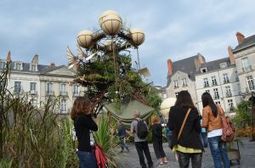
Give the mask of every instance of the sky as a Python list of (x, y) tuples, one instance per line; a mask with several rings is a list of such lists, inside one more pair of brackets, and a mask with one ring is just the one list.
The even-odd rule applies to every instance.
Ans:
[[(39, 54), (39, 63), (48, 65), (53, 62), (57, 65), (67, 65), (66, 51), (67, 45), (71, 48), (73, 52), (76, 52), (76, 36), (82, 30), (95, 30), (99, 29), (98, 18), (106, 10), (116, 10), (129, 28), (141, 28), (145, 33), (145, 41), (139, 48), (139, 52), (141, 67), (146, 67), (150, 70), (151, 76), (146, 80), (156, 85), (165, 86), (167, 74), (167, 59), (171, 59), (175, 61), (196, 55), (199, 52), (205, 57), (206, 61), (210, 61), (228, 56), (227, 51), (228, 46), (237, 47), (236, 32), (241, 32), (247, 37), (255, 34), (255, 0), (183, 0), (169, 1), (163, 0), (159, 1), (151, 0), (91, 0), (45, 0), (41, 1), (29, 0), (0, 0), (0, 58), (4, 59), (8, 51), (11, 51), (13, 61), (17, 61), (30, 62), (35, 54)], [(136, 52), (132, 50), (132, 57), (134, 61), (137, 57)]]

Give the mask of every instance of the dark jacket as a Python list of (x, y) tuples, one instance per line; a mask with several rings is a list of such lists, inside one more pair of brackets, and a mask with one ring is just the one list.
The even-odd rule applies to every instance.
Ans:
[(162, 132), (162, 128), (161, 124), (153, 124), (152, 127), (152, 139), (153, 141), (157, 141), (162, 142), (162, 137), (163, 139)]
[(78, 150), (80, 151), (91, 152), (92, 150), (90, 144), (90, 130), (95, 131), (99, 130), (96, 124), (91, 117), (91, 115), (78, 115), (74, 120), (74, 126), (76, 134), (78, 141)]
[(189, 108), (185, 108), (174, 106), (170, 109), (169, 115), (168, 124), (169, 129), (173, 131), (171, 148), (176, 145), (178, 144), (182, 146), (197, 149), (203, 149), (202, 144), (200, 137), (201, 127), (200, 122), (200, 118), (198, 112), (199, 111), (195, 108), (192, 109), (188, 117), (182, 133), (180, 137), (179, 142), (177, 140), (178, 134), (186, 114)]

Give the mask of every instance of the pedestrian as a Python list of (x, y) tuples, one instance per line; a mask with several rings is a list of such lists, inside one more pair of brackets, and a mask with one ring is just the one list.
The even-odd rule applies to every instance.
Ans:
[(121, 150), (120, 152), (123, 152), (125, 148), (126, 149), (128, 153), (129, 151), (129, 149), (126, 143), (126, 139), (125, 139), (127, 135), (127, 131), (122, 121), (120, 119), (118, 127), (117, 134), (119, 138)]
[(164, 127), (163, 131), (164, 129), (163, 133), (164, 131), (164, 133), (168, 143), (168, 146), (170, 149), (171, 145), (172, 131), (168, 128), (170, 127)]
[(202, 94), (203, 113), (202, 111), (202, 127), (206, 128), (208, 132), (207, 135), (210, 149), (213, 159), (215, 168), (222, 168), (222, 161), (224, 165), (224, 168), (229, 168), (230, 166), (230, 161), (228, 157), (227, 152), (226, 143), (221, 140), (222, 132), (222, 123), (220, 115), (224, 115), (224, 113), (220, 105), (216, 105), (213, 100), (211, 96), (208, 92), (206, 92)]
[(134, 119), (131, 124), (131, 128), (130, 130), (131, 132), (134, 136), (135, 145), (138, 155), (140, 164), (142, 168), (147, 168), (144, 157), (144, 154), (147, 160), (148, 166), (150, 168), (154, 167), (153, 166), (153, 163), (151, 157), (147, 140), (144, 137), (142, 138), (138, 136), (138, 122), (142, 121), (146, 126), (147, 128), (147, 126), (146, 122), (141, 119), (140, 116), (140, 112), (136, 111), (135, 110), (134, 115), (133, 113)]
[(173, 131), (171, 147), (172, 150), (177, 153), (178, 161), (180, 168), (188, 168), (191, 159), (192, 168), (201, 168), (202, 163), (202, 156), (203, 148), (200, 136), (201, 129), (200, 120), (199, 114), (197, 109), (194, 105), (191, 97), (188, 91), (181, 91), (178, 95), (176, 100), (175, 105), (170, 108), (168, 123), (169, 129)]
[(156, 155), (156, 158), (160, 160), (160, 165), (161, 165), (168, 163), (165, 153), (163, 149), (163, 141), (162, 128), (159, 117), (154, 117), (152, 121), (152, 138), (154, 151)]
[[(204, 149), (205, 148), (209, 147), (208, 146), (208, 143), (207, 132), (206, 128), (202, 127), (201, 130), (201, 137)], [(202, 125), (202, 116), (200, 121), (201, 127)]]
[(71, 113), (71, 118), (72, 118), (74, 122), (74, 126), (78, 142), (78, 146), (77, 155), (79, 159), (79, 167), (82, 168), (96, 168), (97, 166), (96, 160), (94, 155), (92, 152), (92, 148), (90, 142), (90, 131), (97, 131), (98, 127), (94, 120), (93, 121), (91, 112), (93, 108), (92, 104), (88, 98), (82, 97), (77, 97), (74, 102)]

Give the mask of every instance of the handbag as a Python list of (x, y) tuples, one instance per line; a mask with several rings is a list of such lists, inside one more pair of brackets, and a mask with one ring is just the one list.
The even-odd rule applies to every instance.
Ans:
[(177, 141), (179, 140), (182, 133), (185, 125), (186, 123), (186, 121), (191, 110), (191, 108), (189, 108), (186, 114), (183, 122), (181, 126), (180, 130), (178, 134)]

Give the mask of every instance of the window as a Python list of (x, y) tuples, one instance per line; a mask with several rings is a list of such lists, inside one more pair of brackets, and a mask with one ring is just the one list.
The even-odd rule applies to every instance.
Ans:
[(227, 67), (227, 62), (222, 62), (224, 63), (220, 63), (220, 68), (222, 69)]
[(36, 107), (37, 105), (37, 100), (35, 99), (31, 99), (30, 101), (33, 106)]
[(230, 100), (226, 100), (228, 101), (228, 105), (230, 110), (234, 108), (233, 101), (232, 99), (228, 99)]
[(36, 83), (34, 82), (30, 82), (30, 93), (32, 94), (36, 94)]
[(229, 74), (225, 73), (223, 75), (223, 82), (224, 84), (229, 83), (229, 80), (228, 75)]
[(247, 76), (246, 79), (248, 84), (249, 90), (255, 90), (254, 80), (252, 76), (250, 75), (251, 76)]
[(46, 82), (46, 94), (49, 95), (53, 95), (53, 83), (52, 82), (48, 82), (47, 84)]
[(205, 92), (210, 93), (210, 90), (205, 90)]
[(215, 76), (213, 76), (211, 77), (212, 81), (212, 85), (214, 86), (217, 85), (217, 81)]
[(66, 89), (66, 84), (65, 83), (61, 83), (60, 86), (60, 94), (62, 95), (66, 95), (67, 94)]
[(35, 90), (36, 90), (36, 83), (34, 82), (30, 82), (30, 91)]
[(60, 103), (60, 113), (66, 113), (67, 112), (66, 105), (67, 107), (66, 100), (65, 99), (62, 99)]
[(207, 68), (205, 67), (206, 68), (201, 68), (200, 70), (202, 73), (206, 73), (207, 72)]
[(204, 87), (209, 87), (209, 85), (208, 78), (204, 78)]
[(178, 80), (174, 80), (174, 88), (178, 88), (179, 87), (178, 84)]
[(79, 96), (79, 85), (73, 85), (73, 95), (75, 96)]
[(226, 97), (232, 97), (231, 89), (230, 86), (225, 86), (226, 92)]
[(247, 57), (246, 58), (242, 58), (241, 60), (242, 64), (242, 68), (243, 72), (251, 71), (251, 66)]
[(215, 101), (215, 105), (216, 104), (220, 105), (221, 104), (220, 101)]
[(18, 62), (17, 62), (13, 65), (15, 65), (14, 68), (14, 69), (18, 70), (22, 70), (22, 63)]
[(216, 88), (213, 89), (214, 93), (214, 99), (219, 99), (219, 96), (218, 89)]
[(177, 99), (179, 92), (177, 92), (175, 94)]
[(21, 91), (21, 82), (19, 81), (15, 81), (14, 84), (14, 93), (20, 93)]
[(186, 78), (184, 78), (182, 79), (183, 87), (187, 87), (188, 85), (187, 86), (187, 82)]
[(30, 70), (33, 71), (37, 71), (37, 65), (35, 64), (31, 64)]

